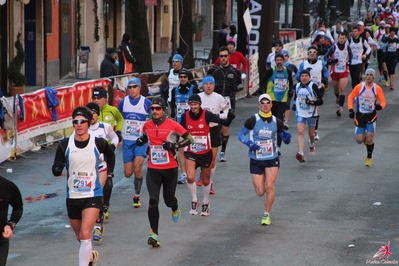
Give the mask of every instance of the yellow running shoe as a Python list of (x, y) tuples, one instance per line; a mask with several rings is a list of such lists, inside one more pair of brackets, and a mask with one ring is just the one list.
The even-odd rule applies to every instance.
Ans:
[(161, 246), (160, 239), (158, 235), (156, 234), (151, 230), (150, 231), (150, 235), (147, 241), (148, 244), (154, 246), (152, 247), (157, 247)]
[(109, 219), (109, 212), (108, 208), (104, 208), (103, 215), (104, 213), (104, 217), (105, 219)]
[(387, 80), (384, 85), (386, 87), (390, 86), (389, 85), (389, 82)]
[(370, 158), (366, 158), (365, 165), (366, 166), (372, 166), (372, 159)]
[(261, 223), (261, 225), (270, 225), (271, 223), (270, 215), (263, 215)]
[(136, 208), (140, 208), (142, 207), (140, 199), (140, 196), (134, 196), (133, 201), (133, 207)]

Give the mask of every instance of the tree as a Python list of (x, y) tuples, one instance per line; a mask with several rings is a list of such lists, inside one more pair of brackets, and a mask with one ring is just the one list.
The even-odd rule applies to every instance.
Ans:
[(147, 22), (147, 8), (145, 4), (145, 0), (129, 0), (125, 2), (125, 15), (126, 31), (132, 38), (130, 47), (134, 57), (137, 59), (138, 63), (135, 68), (135, 71), (144, 72), (153, 72), (152, 65), (151, 54)]
[(217, 0), (219, 1), (214, 1), (214, 16), (213, 27), (214, 31), (213, 36), (212, 59), (212, 62), (215, 62), (219, 54), (217, 49), (218, 47), (217, 37), (219, 29), (221, 29), (222, 23), (228, 23), (225, 21), (226, 5), (226, 0)]
[[(303, 0), (294, 0), (293, 4), (292, 13), (292, 27), (294, 28), (301, 29), (303, 28), (302, 19), (303, 21), (303, 16), (297, 14), (303, 14)], [(297, 36), (298, 40), (300, 38), (303, 38), (303, 36)]]
[(191, 1), (178, 1), (184, 6), (180, 6), (179, 11), (179, 20), (181, 20), (179, 31), (180, 31), (179, 40), (178, 53), (184, 57), (184, 68), (194, 68), (193, 45), (193, 29), (192, 22), (193, 18), (192, 11), (192, 6)]

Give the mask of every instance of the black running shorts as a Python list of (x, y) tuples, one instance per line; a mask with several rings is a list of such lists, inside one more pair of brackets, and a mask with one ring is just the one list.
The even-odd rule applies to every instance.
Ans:
[(212, 150), (209, 150), (207, 153), (203, 154), (197, 154), (190, 152), (184, 152), (184, 155), (187, 160), (191, 160), (196, 162), (196, 168), (200, 167), (209, 168), (211, 165), (213, 161), (213, 155)]
[(278, 157), (275, 158), (270, 160), (256, 160), (251, 158), (250, 161), (250, 173), (253, 174), (258, 174), (258, 175), (266, 173), (265, 172), (265, 168), (277, 167), (279, 168), (280, 163)]
[(94, 197), (78, 199), (73, 199), (67, 198), (66, 201), (67, 211), (69, 220), (70, 219), (76, 219), (81, 220), (82, 218), (82, 211), (87, 208), (96, 208), (100, 210), (102, 207), (102, 197), (100, 196), (98, 197)]

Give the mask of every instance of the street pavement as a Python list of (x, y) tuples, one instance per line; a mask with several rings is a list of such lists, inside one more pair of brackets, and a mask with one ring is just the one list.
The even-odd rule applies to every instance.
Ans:
[[(161, 196), (159, 233), (162, 246), (154, 249), (146, 243), (150, 230), (147, 216), (148, 194), (144, 181), (142, 195), (143, 208), (132, 209), (133, 178), (128, 179), (123, 176), (121, 148), (117, 149), (117, 159), (109, 219), (105, 223), (106, 229), (103, 242), (94, 242), (92, 247), (100, 252), (99, 266), (110, 265), (124, 266), (139, 265), (365, 265), (379, 249), (390, 241), (391, 263), (399, 260), (398, 214), (397, 193), (399, 186), (397, 181), (398, 163), (397, 133), (399, 129), (398, 108), (398, 90), (384, 89), (388, 104), (386, 109), (379, 112), (372, 167), (365, 167), (366, 150), (363, 144), (356, 144), (354, 138), (354, 125), (346, 110), (341, 118), (336, 117), (335, 98), (331, 88), (325, 95), (325, 103), (322, 107), (319, 134), (321, 139), (316, 144), (317, 154), (312, 159), (306, 151), (306, 163), (301, 164), (294, 158), (297, 151), (297, 140), (294, 114), (290, 119), (291, 144), (282, 146), (281, 166), (276, 184), (276, 198), (271, 214), (272, 226), (261, 226), (260, 222), (263, 212), (263, 199), (256, 196), (252, 185), (246, 147), (237, 140), (237, 134), (246, 119), (256, 112), (257, 97), (239, 99), (236, 112), (237, 117), (231, 126), (231, 135), (226, 154), (227, 163), (217, 163), (215, 182), (216, 195), (211, 195), (211, 215), (207, 217), (189, 215), (191, 198), (186, 185), (178, 185), (177, 192), (183, 217), (176, 223), (172, 222), (170, 209), (165, 206)], [(50, 171), (57, 144), (34, 152), (30, 152), (14, 161), (7, 161), (1, 165), (0, 174), (13, 181), (20, 187), (24, 199), (24, 214), (15, 231), (15, 235), (11, 241), (8, 266), (76, 265), (79, 247), (67, 218), (65, 203), (66, 176), (54, 177)], [(197, 189), (199, 200), (203, 199), (202, 188)], [(13, 168), (13, 173), (6, 173), (7, 168)]]

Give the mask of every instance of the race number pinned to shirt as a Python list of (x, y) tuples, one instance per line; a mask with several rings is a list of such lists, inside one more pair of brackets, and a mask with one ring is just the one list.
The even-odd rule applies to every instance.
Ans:
[(142, 130), (144, 123), (143, 121), (139, 121), (125, 120), (126, 125), (124, 134), (125, 133), (127, 135), (138, 137), (142, 135)]
[(73, 172), (72, 175), (73, 183), (73, 187), (72, 191), (76, 193), (91, 193), (92, 191), (92, 180), (91, 176), (93, 176), (93, 173), (83, 172)]
[(226, 105), (228, 109), (231, 109), (231, 101), (229, 96), (226, 96), (224, 97)]
[(150, 146), (151, 150), (151, 161), (154, 165), (158, 165), (165, 164), (169, 163), (169, 154), (167, 150), (164, 150), (162, 146)]
[(207, 150), (208, 148), (208, 140), (207, 136), (194, 136), (193, 135), (194, 143), (190, 145), (190, 148), (192, 152), (196, 153)]
[(260, 146), (260, 150), (259, 148), (256, 152), (256, 158), (260, 159), (269, 158), (274, 156), (273, 143), (273, 141), (271, 140), (264, 140), (260, 141), (255, 141), (256, 144)]

